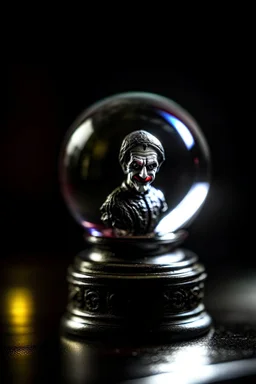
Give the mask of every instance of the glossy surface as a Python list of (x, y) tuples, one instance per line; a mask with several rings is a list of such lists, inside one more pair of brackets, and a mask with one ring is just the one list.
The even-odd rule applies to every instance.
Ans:
[[(83, 383), (89, 384), (98, 383), (124, 383), (128, 381), (133, 384), (167, 383), (171, 382), (188, 384), (197, 383), (224, 382), (224, 379), (243, 377), (242, 383), (255, 383), (256, 369), (256, 304), (255, 300), (256, 278), (256, 267), (244, 269), (228, 265), (215, 269), (209, 269), (209, 276), (205, 301), (214, 321), (215, 329), (206, 336), (187, 342), (129, 345), (116, 344), (108, 345), (102, 342), (81, 342), (59, 333), (60, 318), (65, 309), (67, 291), (66, 278), (66, 269), (69, 262), (68, 258), (55, 262), (57, 254), (42, 254), (18, 255), (1, 266), (0, 293), (0, 325), (3, 344), (0, 349), (1, 383), (29, 384), (53, 382), (74, 384)], [(250, 376), (255, 375), (249, 381)]]
[(209, 150), (200, 128), (193, 118), (182, 108), (172, 101), (158, 95), (143, 93), (127, 93), (113, 96), (91, 106), (73, 124), (64, 141), (60, 164), (60, 174), (61, 188), (68, 207), (72, 215), (86, 230), (90, 236), (113, 236), (112, 231), (105, 228), (100, 219), (100, 208), (108, 195), (123, 182), (124, 176), (118, 158), (121, 143), (126, 135), (136, 130), (145, 130), (158, 138), (164, 147), (166, 158), (153, 184), (164, 193), (168, 206), (167, 212), (156, 228), (155, 233), (159, 235), (185, 228), (190, 224), (202, 207), (209, 190)]

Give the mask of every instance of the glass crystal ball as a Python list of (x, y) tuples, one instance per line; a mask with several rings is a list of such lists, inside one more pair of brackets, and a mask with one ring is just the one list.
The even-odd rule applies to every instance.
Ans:
[(197, 215), (206, 199), (209, 189), (209, 171), (210, 157), (207, 143), (196, 121), (180, 106), (170, 99), (154, 94), (138, 92), (117, 94), (94, 104), (83, 112), (70, 128), (65, 138), (61, 152), (60, 169), (61, 189), (66, 203), (72, 215), (85, 230), (88, 236), (106, 237), (127, 236), (153, 236), (159, 237), (188, 227)]

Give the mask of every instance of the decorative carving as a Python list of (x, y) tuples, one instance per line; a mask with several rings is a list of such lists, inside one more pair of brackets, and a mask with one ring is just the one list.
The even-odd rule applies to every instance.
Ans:
[(181, 289), (175, 291), (171, 289), (164, 292), (163, 296), (164, 300), (164, 307), (167, 312), (174, 312), (196, 308), (202, 300), (203, 296), (203, 285), (202, 283), (199, 285), (191, 288)]
[(189, 304), (192, 308), (196, 306), (200, 302), (202, 301), (204, 294), (204, 289), (203, 291), (204, 286), (202, 283), (198, 286), (196, 286), (190, 289), (189, 294)]
[(95, 291), (96, 290), (87, 289), (85, 292), (84, 296), (85, 300), (85, 308), (90, 312), (98, 312), (100, 307), (100, 297), (99, 292)]
[(164, 306), (166, 311), (169, 312), (169, 311), (174, 312), (183, 310), (186, 306), (187, 300), (187, 293), (184, 289), (180, 289), (176, 291), (170, 290), (166, 291), (163, 296), (164, 298)]
[[(108, 291), (107, 286), (101, 289), (97, 289), (86, 286), (81, 286), (70, 284), (69, 291), (69, 301), (72, 303), (73, 307), (81, 310), (85, 312), (89, 312), (98, 313), (104, 315), (110, 314), (116, 316), (122, 316), (126, 314), (131, 314), (137, 311), (143, 311), (143, 304), (146, 298), (139, 292), (133, 291), (128, 295), (126, 290), (119, 289)], [(148, 296), (152, 297), (151, 304), (156, 308), (163, 309), (163, 315), (173, 313), (179, 313), (196, 308), (199, 305), (203, 298), (204, 284), (200, 282), (200, 284), (177, 289), (165, 287), (163, 286), (160, 290), (152, 292), (148, 292)]]
[(172, 303), (175, 308), (179, 309), (183, 309), (185, 305), (187, 297), (187, 295), (185, 291), (184, 290), (181, 290), (174, 292), (172, 299)]

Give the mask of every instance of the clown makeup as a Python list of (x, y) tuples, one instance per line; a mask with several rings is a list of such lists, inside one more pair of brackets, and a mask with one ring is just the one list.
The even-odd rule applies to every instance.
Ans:
[(159, 167), (157, 153), (152, 147), (148, 147), (144, 148), (143, 146), (138, 146), (131, 150), (130, 160), (127, 165), (127, 183), (130, 187), (134, 188), (139, 192), (146, 192), (152, 182), (154, 181), (156, 172), (157, 172)]

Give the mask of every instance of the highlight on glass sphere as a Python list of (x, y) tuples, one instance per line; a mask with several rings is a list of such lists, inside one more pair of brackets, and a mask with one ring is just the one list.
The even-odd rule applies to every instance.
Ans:
[(61, 154), (60, 171), (61, 189), (67, 205), (72, 215), (86, 231), (87, 236), (109, 238), (117, 237), (156, 238), (175, 233), (181, 229), (186, 229), (199, 212), (208, 194), (210, 174), (209, 169), (210, 158), (208, 146), (202, 132), (197, 123), (184, 109), (173, 101), (162, 96), (140, 92), (132, 92), (114, 95), (94, 104), (83, 112), (70, 128), (65, 138)]

